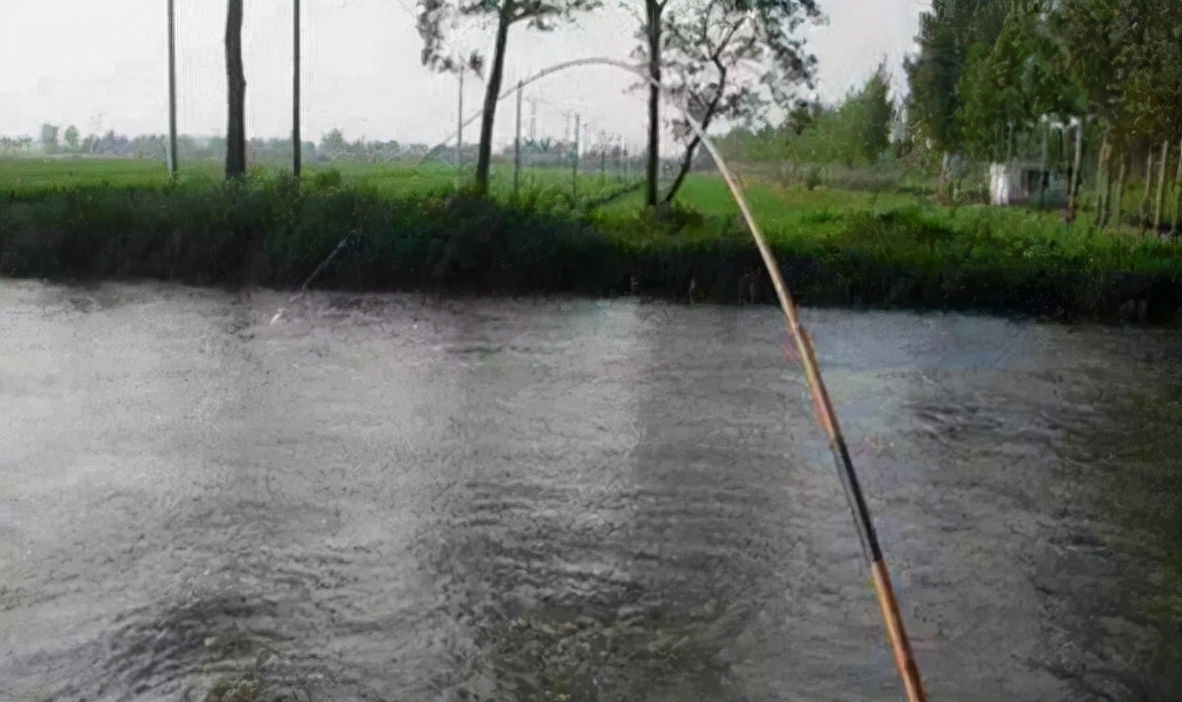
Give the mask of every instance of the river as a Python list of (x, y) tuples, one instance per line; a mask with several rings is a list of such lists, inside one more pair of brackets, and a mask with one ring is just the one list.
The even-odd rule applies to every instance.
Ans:
[[(783, 322), (776, 308), (553, 299), (445, 300), (409, 295), (231, 293), (160, 284), (73, 287), (0, 280), (0, 700), (201, 700), (216, 682), (254, 680), (275, 699), (368, 700), (874, 701), (903, 699), (850, 515), (800, 370), (782, 355)], [(931, 700), (1152, 701), (1182, 699), (1182, 338), (1178, 331), (1055, 325), (971, 315), (804, 310), (873, 514)]]

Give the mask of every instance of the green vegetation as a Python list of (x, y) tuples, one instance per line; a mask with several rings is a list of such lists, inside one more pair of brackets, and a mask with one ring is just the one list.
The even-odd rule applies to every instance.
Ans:
[(890, 81), (883, 64), (859, 89), (851, 91), (840, 105), (829, 107), (814, 105), (798, 105), (779, 128), (766, 126), (761, 129), (739, 128), (733, 130), (718, 141), (725, 156), (741, 162), (786, 162), (802, 164), (841, 164), (845, 166), (877, 166), (889, 150), (891, 130), (899, 117), (889, 98)]
[[(684, 296), (693, 279), (696, 299), (738, 303), (761, 277), (754, 246), (720, 177), (691, 174), (678, 201), (666, 211), (640, 209), (638, 190), (597, 205), (629, 184), (590, 177), (578, 200), (570, 197), (569, 173), (562, 170), (531, 172), (528, 186), (516, 200), (504, 171), (493, 182), (493, 198), (483, 199), (453, 188), (454, 172), (442, 166), (318, 168), (298, 183), (288, 175), (258, 169), (241, 182), (189, 176), (174, 183), (131, 162), (77, 162), (0, 164), (0, 275), (61, 278), (152, 277), (207, 284), (299, 285), (344, 240), (346, 244), (313, 284), (356, 289), (607, 293), (627, 290), (630, 276), (651, 292)], [(768, 179), (747, 184), (747, 195), (801, 301), (1016, 309), (1047, 314), (1112, 316), (1127, 299), (1151, 294), (1172, 317), (1182, 276), (1182, 247), (1178, 243), (1065, 223), (1054, 214), (970, 205), (953, 209), (908, 192), (850, 191)], [(771, 287), (757, 283), (754, 298), (770, 302)]]

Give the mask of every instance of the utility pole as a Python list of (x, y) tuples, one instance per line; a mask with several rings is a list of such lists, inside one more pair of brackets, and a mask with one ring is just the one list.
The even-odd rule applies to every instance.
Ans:
[(519, 181), (521, 166), (521, 153), (522, 107), (522, 97), (523, 91), (522, 82), (519, 80), (517, 88), (516, 115), (515, 161), (513, 188), (513, 199), (517, 200), (519, 189)]
[(608, 135), (605, 131), (601, 130), (597, 140), (600, 151), (600, 182), (601, 188), (606, 182), (606, 172), (607, 146), (609, 139)]
[(457, 187), (459, 186), (462, 163), (462, 140), (463, 118), (463, 84), (464, 68), (462, 65), (459, 70), (458, 83), (457, 137), (456, 156), (456, 171)]
[(167, 10), (168, 18), (169, 84), (169, 143), (167, 168), (170, 179), (176, 177), (178, 164), (177, 129), (175, 40), (175, 23), (174, 0), (168, 0)]
[(293, 127), (292, 134), (293, 156), (293, 175), (298, 180), (301, 175), (301, 142), (300, 119), (300, 17), (300, 0), (294, 0), (293, 13)]
[(579, 160), (579, 144), (580, 122), (580, 115), (576, 113), (575, 120), (573, 151), (573, 169), (572, 192), (572, 198), (577, 198), (577, 193), (578, 172)]

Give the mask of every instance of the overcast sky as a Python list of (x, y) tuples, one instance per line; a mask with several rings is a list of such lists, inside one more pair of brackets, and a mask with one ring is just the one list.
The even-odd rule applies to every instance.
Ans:
[[(167, 133), (167, 48), (165, 0), (0, 0), (0, 134), (37, 136), (41, 122), (77, 126), (83, 134), (111, 129), (127, 134)], [(414, 0), (303, 0), (303, 134), (312, 141), (336, 126), (348, 137), (436, 143), (454, 131), (457, 107), (457, 79), (433, 74), (420, 65), (421, 41), (414, 27)], [(864, 80), (884, 56), (901, 84), (901, 59), (912, 50), (925, 0), (820, 0), (829, 24), (804, 30), (819, 64), (819, 98), (831, 101)], [(177, 0), (178, 131), (189, 134), (221, 134), (225, 130), (224, 28), (226, 3), (222, 0)], [(246, 0), (244, 31), (248, 135), (269, 138), (290, 135), (291, 58), (291, 0)], [(566, 112), (579, 112), (594, 132), (606, 131), (639, 145), (644, 137), (642, 94), (626, 91), (632, 80), (616, 68), (594, 66), (557, 74), (527, 89), (527, 97), (537, 99), (538, 134), (562, 137)], [(556, 62), (578, 57), (603, 56), (626, 59), (635, 44), (632, 14), (616, 6), (640, 0), (620, 0), (603, 12), (582, 17), (576, 27), (545, 34), (514, 28), (506, 66), (506, 85)], [(507, 100), (498, 111), (498, 142), (512, 139), (514, 104)], [(481, 96), (482, 84), (470, 77), (465, 87), (465, 114), (471, 114)], [(477, 136), (475, 126), (466, 129), (466, 142)], [(486, 31), (471, 40), (487, 43)]]

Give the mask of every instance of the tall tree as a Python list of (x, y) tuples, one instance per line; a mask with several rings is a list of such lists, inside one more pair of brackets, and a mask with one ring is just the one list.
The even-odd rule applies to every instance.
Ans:
[(1024, 141), (1040, 127), (1044, 118), (1054, 118), (1061, 121), (1084, 114), (1086, 106), (1082, 92), (1068, 74), (1066, 57), (1049, 21), (1050, 3), (1040, 0), (1019, 0), (1011, 4), (1000, 34), (992, 44), (976, 43), (969, 50), (957, 89), (959, 105), (956, 116), (962, 142), (971, 156), (996, 160), (1010, 159), (1014, 140)]
[(1173, 141), (1182, 136), (1182, 3), (1177, 0), (1143, 0), (1122, 6), (1122, 23), (1128, 30), (1114, 57), (1115, 77), (1119, 80), (1120, 116), (1132, 133), (1145, 138), (1154, 145), (1163, 140)]
[(648, 147), (646, 165), (646, 186), (645, 191), (646, 205), (651, 207), (656, 205), (658, 197), (661, 81), (661, 57), (662, 15), (669, 0), (645, 0), (645, 21), (642, 32), (645, 43), (645, 54), (647, 58), (650, 82), (648, 86), (649, 97), (648, 104)]
[(880, 63), (874, 74), (869, 78), (855, 100), (858, 110), (858, 142), (862, 148), (864, 157), (868, 163), (873, 164), (888, 147), (890, 143), (890, 133), (895, 111), (889, 96), (891, 86), (885, 63)]
[[(474, 186), (478, 195), (486, 195), (488, 191), (492, 146), (492, 135), (497, 104), (501, 91), (509, 28), (516, 23), (525, 22), (528, 28), (543, 31), (552, 30), (559, 21), (570, 21), (579, 13), (598, 8), (602, 0), (419, 0), (420, 11), (417, 26), (424, 43), (421, 55), (424, 64), (446, 72), (461, 69), (463, 65), (447, 47), (446, 26), (449, 20), (461, 18), (494, 18), (496, 22), (496, 33), (491, 69), (485, 92)], [(478, 53), (473, 52), (466, 64), (478, 70), (483, 61)]]
[(64, 138), (68, 146), (72, 148), (77, 148), (79, 144), (79, 132), (75, 125), (70, 124), (64, 132)]
[[(1133, 158), (1146, 157), (1165, 140), (1182, 139), (1182, 4), (1174, 0), (1144, 0), (1116, 3), (1105, 0), (1059, 0), (1052, 14), (1072, 78), (1085, 91), (1089, 116), (1116, 151), (1120, 163), (1126, 162), (1122, 152), (1128, 151)], [(1119, 191), (1114, 197), (1118, 203), (1122, 195)]]
[(973, 44), (991, 45), (1000, 34), (1010, 3), (997, 0), (933, 0), (931, 9), (920, 16), (919, 52), (916, 57), (907, 59), (904, 64), (910, 87), (908, 114), (920, 136), (930, 141), (937, 151), (956, 152), (963, 147), (956, 117), (961, 100), (957, 90), (969, 51)]
[(228, 10), (225, 37), (225, 48), (228, 100), (227, 146), (225, 172), (227, 180), (244, 175), (246, 171), (245, 99), (246, 84), (242, 56), (242, 44), (243, 0), (228, 0)]
[[(820, 13), (814, 0), (690, 0), (669, 9), (664, 25), (663, 68), (674, 92), (688, 103), (690, 116), (705, 129), (717, 118), (749, 124), (766, 121), (769, 107), (774, 106), (801, 115), (803, 108), (794, 92), (803, 82), (811, 88), (816, 60), (804, 52), (802, 39), (792, 35), (805, 19), (820, 19)], [(663, 199), (664, 203), (672, 201), (689, 171), (700, 140), (682, 117), (672, 121), (677, 136), (688, 141), (678, 174)], [(656, 138), (654, 133), (653, 94), (650, 89), (650, 138)]]

